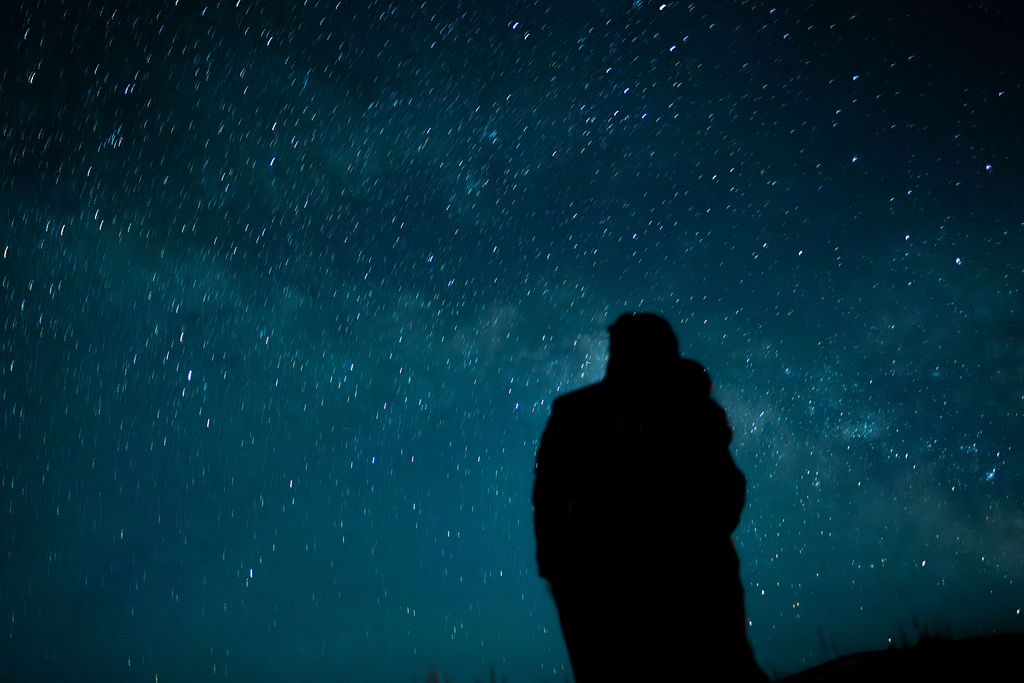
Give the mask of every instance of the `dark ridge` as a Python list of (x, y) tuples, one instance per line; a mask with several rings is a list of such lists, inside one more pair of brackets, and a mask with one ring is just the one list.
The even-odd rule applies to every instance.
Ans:
[(805, 671), (776, 680), (787, 683), (852, 683), (867, 682), (878, 683), (916, 681), (959, 681), (983, 683), (1021, 681), (1021, 672), (1019, 666), (1020, 654), (1024, 649), (1024, 634), (997, 634), (956, 640), (937, 636), (926, 636), (914, 646), (906, 648), (893, 647), (883, 650), (865, 652), (839, 657)]

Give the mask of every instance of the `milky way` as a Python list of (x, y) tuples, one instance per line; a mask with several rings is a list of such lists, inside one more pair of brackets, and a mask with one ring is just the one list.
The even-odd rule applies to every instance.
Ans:
[(601, 378), (607, 355), (605, 328), (623, 310), (654, 310), (672, 321), (685, 353), (707, 364), (734, 429), (733, 456), (748, 478), (748, 504), (737, 534), (753, 648), (766, 671), (794, 672), (839, 654), (882, 647), (926, 629), (959, 636), (1024, 629), (1024, 473), (1019, 463), (1024, 407), (1024, 205), (1024, 72), (1013, 17), (982, 3), (885, 11), (799, 10), (757, 2), (508, 3), (236, 2), (21, 4), (4, 23), (0, 69), (0, 323), (0, 677), (63, 680), (422, 680), (431, 667), (457, 680), (564, 681), (569, 666), (553, 606), (535, 570), (530, 491), (534, 453), (553, 396)]

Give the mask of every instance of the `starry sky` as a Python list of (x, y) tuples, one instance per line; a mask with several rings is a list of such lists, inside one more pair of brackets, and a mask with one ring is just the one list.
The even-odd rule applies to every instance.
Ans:
[(734, 429), (733, 456), (748, 478), (748, 504), (737, 534), (753, 648), (765, 670), (792, 673), (840, 654), (880, 647), (923, 628), (959, 636), (1024, 629), (1024, 471), (1019, 462), (1024, 426), (1024, 204), (1024, 71), (1012, 15), (1000, 3), (864, 3), (664, 2), (231, 1), (82, 2), (15, 2), (0, 31), (0, 677), (78, 680), (423, 680), (431, 666), (456, 680), (563, 681), (569, 668), (555, 612), (535, 569), (530, 498), (534, 452), (554, 396), (601, 378), (607, 355), (605, 327), (624, 310), (658, 311), (673, 323), (684, 353), (708, 365)]

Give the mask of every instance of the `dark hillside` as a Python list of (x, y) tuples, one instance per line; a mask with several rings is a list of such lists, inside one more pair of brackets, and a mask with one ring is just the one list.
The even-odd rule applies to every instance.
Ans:
[(926, 637), (913, 647), (864, 652), (840, 657), (805, 671), (778, 680), (787, 683), (855, 683), (864, 682), (881, 683), (915, 681), (968, 681), (972, 683), (990, 683), (1021, 680), (1020, 656), (1024, 649), (1024, 634), (1000, 634), (956, 640), (940, 637)]

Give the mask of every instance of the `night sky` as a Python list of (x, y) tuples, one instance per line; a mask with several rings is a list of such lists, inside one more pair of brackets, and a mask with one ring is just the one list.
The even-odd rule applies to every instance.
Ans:
[[(0, 33), (0, 679), (422, 681), (432, 666), (457, 682), (506, 677), (510, 683), (564, 680), (569, 666), (553, 605), (536, 573), (530, 495), (534, 454), (553, 397), (604, 375), (607, 325), (626, 309), (659, 312), (673, 323), (684, 353), (707, 364), (734, 429), (733, 456), (748, 478), (748, 505), (734, 538), (742, 563), (752, 646), (766, 671), (794, 672), (843, 653), (884, 647), (919, 628), (961, 636), (1024, 629), (1024, 201), (1024, 71), (1017, 17), (994, 3), (937, 3), (864, 11), (827, 1), (800, 11), (766, 2), (499, 3), (326, 1), (96, 2), (13, 2)], [(676, 541), (689, 562), (686, 532)]]

